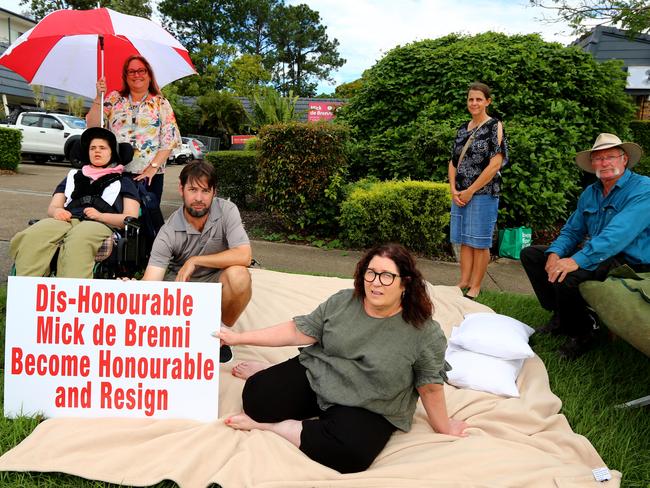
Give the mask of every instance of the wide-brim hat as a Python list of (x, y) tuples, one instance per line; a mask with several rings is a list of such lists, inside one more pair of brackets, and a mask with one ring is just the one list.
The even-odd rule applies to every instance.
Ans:
[(92, 127), (85, 130), (80, 137), (80, 148), (81, 152), (80, 156), (80, 160), (85, 163), (89, 163), (89, 150), (90, 144), (93, 139), (99, 139), (106, 140), (109, 144), (111, 151), (111, 159), (109, 164), (122, 162), (120, 156), (117, 146), (116, 136), (111, 131), (101, 127)]
[(631, 142), (623, 142), (616, 135), (608, 133), (600, 133), (596, 139), (593, 146), (590, 150), (581, 151), (576, 154), (576, 164), (583, 170), (591, 173), (595, 173), (591, 161), (591, 153), (595, 151), (619, 147), (627, 154), (628, 158), (627, 168), (631, 168), (638, 163), (643, 154), (643, 150), (638, 144)]

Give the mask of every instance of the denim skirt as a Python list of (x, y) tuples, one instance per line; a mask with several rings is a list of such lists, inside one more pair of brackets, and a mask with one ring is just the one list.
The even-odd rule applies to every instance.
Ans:
[(451, 207), (450, 230), (450, 239), (453, 244), (460, 244), (479, 249), (489, 249), (492, 245), (493, 233), (497, 218), (498, 211), (499, 197), (490, 195), (474, 195), (468, 204), (463, 207), (459, 207), (452, 201)]

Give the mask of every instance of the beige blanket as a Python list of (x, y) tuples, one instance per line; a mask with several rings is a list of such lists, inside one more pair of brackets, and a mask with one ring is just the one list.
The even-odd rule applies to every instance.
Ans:
[[(508, 399), (489, 394), (446, 386), (449, 415), (468, 421), (469, 438), (462, 439), (433, 433), (419, 404), (412, 429), (409, 433), (396, 433), (371, 467), (365, 472), (342, 475), (311, 460), (289, 442), (270, 432), (246, 432), (231, 430), (221, 420), (207, 424), (192, 421), (103, 419), (99, 420), (55, 419), (45, 421), (23, 442), (0, 458), (0, 470), (21, 471), (65, 472), (87, 478), (130, 485), (147, 486), (169, 478), (184, 488), (202, 488), (216, 482), (225, 488), (253, 487), (276, 488), (301, 487), (550, 487), (567, 488), (603, 486), (594, 481), (591, 470), (605, 465), (588, 439), (572, 432), (564, 416), (558, 413), (562, 402), (550, 391), (545, 367), (538, 357), (526, 361), (518, 381), (522, 397)], [(253, 299), (236, 325), (240, 330), (264, 327), (310, 311), (335, 291), (351, 287), (352, 280), (287, 274), (253, 269)], [(488, 310), (483, 306), (462, 298), (457, 288), (434, 286), (430, 288), (436, 309), (436, 317), (448, 335), (452, 326), (460, 323), (464, 313)], [(233, 362), (223, 368), (221, 375), (220, 408), (221, 418), (240, 411), (243, 381), (229, 375)], [(296, 348), (261, 348), (235, 347), (235, 360), (260, 359), (276, 362), (296, 354)], [(620, 486), (620, 473), (613, 471), (608, 488)]]

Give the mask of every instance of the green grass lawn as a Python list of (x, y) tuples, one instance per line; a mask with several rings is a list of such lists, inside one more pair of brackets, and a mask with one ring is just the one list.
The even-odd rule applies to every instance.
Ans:
[[(615, 405), (650, 394), (650, 359), (621, 340), (606, 341), (603, 346), (572, 362), (560, 360), (554, 353), (561, 341), (553, 337), (533, 337), (532, 346), (546, 365), (550, 379), (551, 389), (563, 400), (562, 413), (566, 416), (574, 431), (587, 437), (595, 447), (609, 468), (623, 472), (623, 486), (627, 488), (650, 488), (650, 413), (648, 408), (616, 409)], [(482, 291), (479, 301), (498, 312), (518, 319), (534, 327), (542, 326), (550, 317), (532, 296)], [(32, 487), (109, 487), (113, 485), (60, 474), (18, 473), (0, 473), (0, 486), (20, 488)], [(0, 453), (4, 453), (19, 443), (37, 426), (39, 419), (22, 418), (14, 420), (0, 418)], [(6, 286), (0, 286), (0, 350), (4, 351)], [(0, 360), (0, 399), (4, 380), (4, 355)], [(171, 482), (161, 482), (158, 487), (177, 486)]]

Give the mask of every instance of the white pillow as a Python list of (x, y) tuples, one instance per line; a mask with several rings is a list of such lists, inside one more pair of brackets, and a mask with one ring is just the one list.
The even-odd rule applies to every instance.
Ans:
[(447, 372), (449, 383), (453, 386), (491, 393), (497, 395), (516, 398), (520, 396), (516, 381), (525, 359), (506, 360), (457, 348), (451, 344), (446, 351), (446, 360), (452, 366), (452, 370)]
[(467, 350), (509, 360), (527, 358), (535, 355), (528, 344), (528, 339), (534, 331), (531, 327), (513, 318), (503, 315), (492, 313), (474, 313), (466, 315), (463, 321), (448, 342)]

